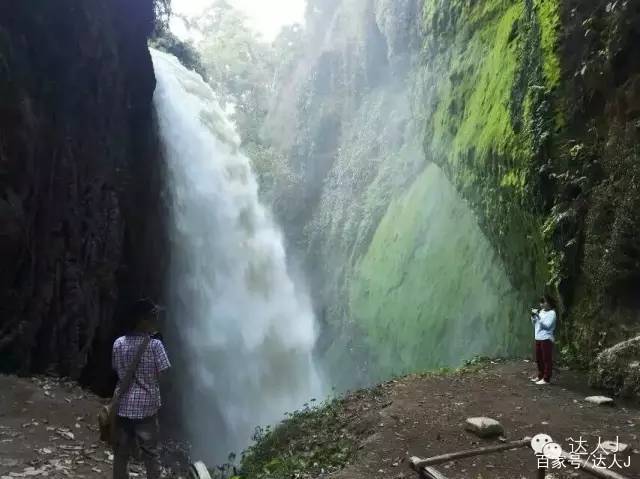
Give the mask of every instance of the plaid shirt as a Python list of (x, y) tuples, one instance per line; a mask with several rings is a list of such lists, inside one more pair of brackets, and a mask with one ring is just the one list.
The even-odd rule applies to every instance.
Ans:
[[(122, 396), (118, 412), (118, 416), (134, 419), (140, 419), (155, 415), (161, 406), (159, 379), (160, 372), (170, 368), (170, 363), (161, 340), (152, 339), (140, 360), (130, 388)], [(121, 336), (114, 342), (112, 356), (113, 369), (117, 372), (119, 380), (117, 388), (121, 387), (120, 382), (126, 374), (128, 367), (134, 359), (137, 351), (143, 341), (144, 335)]]

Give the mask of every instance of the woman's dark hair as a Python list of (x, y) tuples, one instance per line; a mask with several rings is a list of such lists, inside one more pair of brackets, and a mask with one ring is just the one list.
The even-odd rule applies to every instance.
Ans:
[(556, 310), (557, 308), (557, 304), (555, 298), (551, 295), (547, 293), (545, 293), (542, 298), (544, 301), (550, 305), (551, 309)]

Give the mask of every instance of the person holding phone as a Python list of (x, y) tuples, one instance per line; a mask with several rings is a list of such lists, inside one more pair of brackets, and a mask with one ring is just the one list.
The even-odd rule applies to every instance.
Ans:
[(535, 353), (538, 370), (538, 374), (530, 379), (538, 385), (549, 385), (551, 381), (553, 369), (553, 349), (555, 338), (555, 333), (557, 317), (554, 299), (546, 293), (540, 300), (539, 309), (532, 309), (531, 320), (534, 327), (535, 343)]

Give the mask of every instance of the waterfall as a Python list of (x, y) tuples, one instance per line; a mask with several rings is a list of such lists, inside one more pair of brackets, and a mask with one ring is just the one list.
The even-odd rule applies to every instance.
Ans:
[(199, 75), (186, 69), (173, 56), (152, 50), (157, 83), (154, 100), (167, 166), (168, 197), (170, 208), (169, 230), (171, 243), (168, 310), (167, 319), (170, 333), (167, 341), (176, 358), (173, 377), (177, 379), (178, 392), (171, 396), (181, 398), (181, 418), (194, 448), (194, 455), (209, 461), (224, 461), (230, 452), (238, 452), (248, 445), (256, 426), (273, 424), (282, 419), (285, 412), (294, 410), (322, 394), (321, 382), (312, 357), (317, 332), (309, 298), (292, 280), (288, 273), (282, 235), (259, 200), (257, 183), (248, 158), (239, 151), (239, 137), (217, 102), (215, 94)]

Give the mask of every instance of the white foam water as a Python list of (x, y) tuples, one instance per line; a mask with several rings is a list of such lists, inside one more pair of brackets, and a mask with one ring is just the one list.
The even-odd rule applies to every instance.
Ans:
[(240, 152), (238, 136), (218, 104), (215, 94), (199, 75), (184, 68), (174, 56), (152, 50), (157, 83), (154, 100), (167, 167), (170, 249), (169, 301), (167, 318), (175, 337), (166, 339), (175, 346), (177, 385), (181, 399), (182, 420), (191, 440), (195, 455), (210, 461), (223, 461), (229, 452), (238, 452), (249, 444), (255, 427), (277, 423), (286, 411), (298, 409), (306, 402), (323, 394), (322, 384), (313, 361), (313, 352), (317, 331), (309, 297), (292, 280), (288, 273), (282, 235), (259, 200), (257, 183), (248, 158)]

